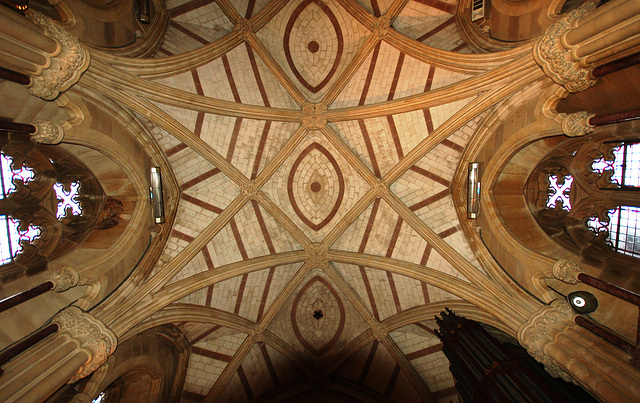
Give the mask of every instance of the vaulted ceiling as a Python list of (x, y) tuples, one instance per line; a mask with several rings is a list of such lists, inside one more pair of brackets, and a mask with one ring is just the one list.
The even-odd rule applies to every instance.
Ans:
[[(489, 56), (474, 55), (459, 33), (455, 15), (457, 0), (257, 0), (166, 0), (170, 21), (164, 41), (152, 60), (134, 62), (97, 53), (81, 85), (100, 89), (137, 113), (165, 152), (172, 171), (163, 173), (180, 185), (180, 198), (167, 203), (177, 209), (169, 240), (153, 272), (166, 294), (180, 297), (154, 316), (178, 325), (192, 344), (182, 401), (317, 399), (339, 400), (457, 401), (452, 377), (431, 320), (444, 306), (469, 308), (458, 290), (477, 289), (470, 281), (487, 277), (463, 233), (452, 193), (453, 178), (466, 145), (491, 103), (473, 105), (487, 91), (501, 87), (500, 79), (474, 79), (509, 61), (518, 69), (517, 56), (531, 48)], [(204, 276), (214, 276), (217, 280), (202, 288)], [(121, 75), (109, 71), (109, 64), (121, 69)]]

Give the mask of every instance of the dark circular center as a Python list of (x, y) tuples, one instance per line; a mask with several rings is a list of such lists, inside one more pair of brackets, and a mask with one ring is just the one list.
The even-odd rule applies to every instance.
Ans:
[(319, 46), (318, 42), (314, 41), (312, 41), (308, 43), (308, 50), (312, 53), (316, 53), (319, 49), (320, 46)]
[(318, 182), (312, 182), (310, 186), (311, 191), (315, 192), (315, 193), (319, 192), (322, 189), (322, 185)]

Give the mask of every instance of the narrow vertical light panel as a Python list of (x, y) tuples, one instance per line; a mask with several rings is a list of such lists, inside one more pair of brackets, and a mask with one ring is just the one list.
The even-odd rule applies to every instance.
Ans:
[(150, 201), (152, 205), (153, 213), (156, 224), (162, 223), (165, 221), (161, 176), (160, 167), (150, 167)]
[(475, 162), (469, 164), (468, 173), (468, 191), (467, 214), (468, 218), (473, 219), (477, 218), (479, 211), (480, 194), (480, 190), (479, 163)]

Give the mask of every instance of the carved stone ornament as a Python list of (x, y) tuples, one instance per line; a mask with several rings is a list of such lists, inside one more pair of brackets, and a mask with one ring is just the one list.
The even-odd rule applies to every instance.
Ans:
[(318, 243), (312, 243), (307, 247), (306, 252), (307, 257), (306, 258), (307, 263), (311, 266), (311, 268), (325, 267), (327, 263), (327, 249), (322, 244)]
[(260, 190), (259, 188), (254, 181), (247, 181), (242, 187), (242, 193), (251, 199), (253, 199)]
[(374, 336), (374, 337), (378, 342), (382, 342), (387, 338), (388, 334), (379, 328), (377, 327), (372, 327), (372, 332)]
[(53, 291), (60, 293), (68, 290), (78, 285), (80, 277), (78, 272), (74, 268), (68, 267), (59, 268), (53, 271), (50, 279), (54, 284)]
[(563, 259), (556, 261), (553, 267), (553, 276), (557, 279), (565, 283), (574, 285), (579, 282), (578, 277), (579, 274), (584, 272), (580, 265), (576, 263)]
[(59, 144), (64, 137), (64, 131), (61, 125), (47, 120), (36, 120), (34, 124), (36, 128), (36, 132), (31, 135), (30, 140), (37, 143), (48, 144)]
[(579, 137), (593, 132), (594, 125), (589, 124), (590, 119), (596, 115), (585, 111), (579, 111), (581, 112), (572, 113), (565, 116), (562, 122), (562, 130), (564, 134), (570, 137)]
[(45, 31), (45, 35), (60, 42), (60, 52), (51, 58), (51, 62), (49, 67), (44, 69), (40, 75), (33, 76), (31, 81), (30, 88), (31, 94), (46, 100), (53, 100), (61, 93), (68, 89), (79, 80), (83, 72), (88, 68), (90, 61), (90, 55), (86, 48), (79, 42), (77, 38), (64, 29), (50, 18), (30, 8), (26, 12), (27, 17), (37, 25), (41, 26)]
[(383, 197), (389, 193), (389, 189), (382, 179), (375, 185), (375, 188), (378, 196), (381, 197)]
[(252, 31), (252, 26), (249, 20), (247, 19), (242, 18), (237, 21), (233, 29), (241, 33), (243, 38), (246, 39), (251, 35)]
[(302, 105), (302, 110), (303, 114), (302, 121), (302, 127), (309, 129), (316, 129), (322, 127), (326, 124), (326, 119), (324, 115), (327, 109), (325, 104), (321, 103), (314, 104), (306, 102), (306, 103)]
[(558, 299), (553, 301), (548, 305), (544, 306), (537, 312), (530, 317), (520, 328), (517, 333), (517, 337), (519, 342), (535, 360), (543, 364), (548, 373), (555, 377), (559, 377), (568, 382), (578, 383), (557, 364), (555, 360), (548, 356), (544, 351), (544, 347), (548, 344), (553, 343), (555, 335), (563, 330), (566, 325), (573, 323), (573, 319), (576, 315), (565, 299)]
[(73, 338), (79, 341), (81, 348), (88, 350), (91, 354), (91, 357), (67, 383), (71, 384), (89, 375), (106, 362), (108, 357), (115, 351), (117, 344), (117, 338), (115, 334), (105, 326), (102, 322), (91, 315), (74, 306), (70, 306), (54, 316), (52, 321), (59, 326), (59, 333), (67, 333)]
[(553, 79), (557, 83), (564, 86), (569, 92), (577, 92), (585, 90), (595, 85), (596, 80), (591, 78), (589, 70), (581, 66), (579, 62), (573, 60), (570, 49), (568, 49), (562, 45), (562, 36), (573, 28), (574, 23), (586, 15), (595, 8), (597, 2), (588, 2), (577, 8), (549, 27), (546, 32), (536, 43), (534, 47), (534, 57), (536, 61), (542, 68), (546, 75)]
[(379, 38), (383, 38), (387, 36), (391, 23), (390, 17), (386, 15), (382, 15), (376, 20), (375, 27), (375, 31), (374, 31), (378, 37)]

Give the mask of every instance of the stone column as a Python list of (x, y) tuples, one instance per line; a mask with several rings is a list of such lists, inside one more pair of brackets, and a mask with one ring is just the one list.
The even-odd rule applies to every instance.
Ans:
[(28, 402), (43, 401), (52, 394), (65, 383), (73, 383), (90, 374), (103, 364), (115, 350), (117, 343), (116, 335), (96, 318), (74, 306), (67, 308), (55, 315), (52, 321), (59, 325), (59, 330), (11, 361), (4, 367), (5, 373), (0, 379), (0, 402)]
[(88, 50), (71, 34), (62, 28), (50, 18), (36, 11), (29, 9), (26, 18), (5, 7), (0, 7), (0, 66), (19, 73), (25, 74), (31, 77), (30, 92), (34, 95), (47, 100), (54, 100), (61, 92), (65, 91), (78, 81), (81, 75), (88, 67), (90, 59)]
[(622, 58), (640, 50), (640, 3), (636, 0), (613, 0), (596, 9), (597, 1), (585, 3), (548, 28), (546, 32), (534, 45), (534, 57), (548, 76), (571, 92), (582, 91), (596, 84), (592, 73), (593, 69), (602, 65)]
[(574, 320), (576, 314), (565, 300), (559, 299), (537, 311), (517, 331), (518, 340), (536, 360), (542, 363), (551, 375), (580, 385), (604, 401), (636, 401), (640, 395), (640, 371), (629, 363), (630, 357), (576, 324)]

